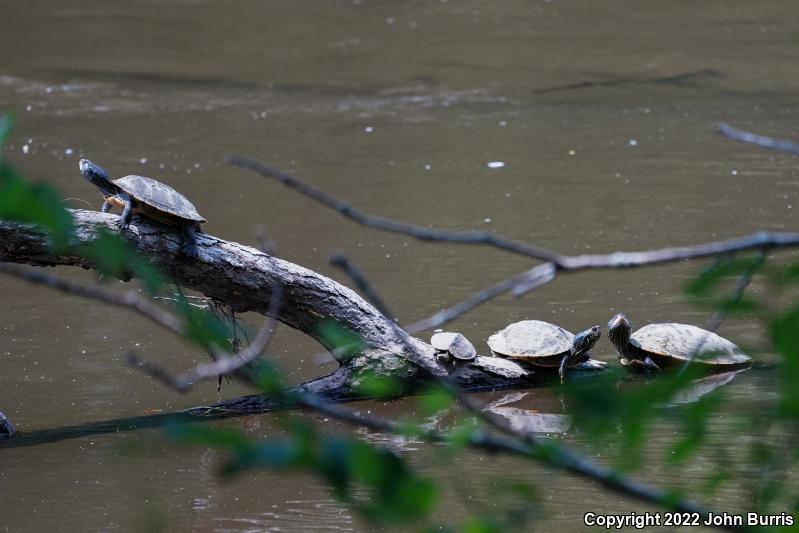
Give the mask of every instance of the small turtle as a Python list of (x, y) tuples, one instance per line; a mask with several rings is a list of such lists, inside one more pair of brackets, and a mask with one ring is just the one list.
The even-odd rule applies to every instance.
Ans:
[(150, 178), (136, 175), (130, 175), (111, 181), (107, 172), (101, 167), (86, 159), (81, 159), (79, 163), (80, 171), (84, 178), (97, 187), (103, 195), (105, 200), (101, 211), (106, 214), (114, 205), (123, 209), (118, 222), (121, 229), (127, 229), (134, 213), (150, 218), (162, 223), (179, 228), (182, 232), (181, 252), (190, 257), (197, 257), (197, 245), (196, 233), (201, 233), (199, 224), (206, 222), (190, 201), (169, 186)]
[(596, 325), (575, 335), (556, 325), (538, 320), (526, 320), (511, 324), (501, 331), (490, 336), (487, 342), (492, 351), (498, 355), (527, 362), (540, 367), (558, 367), (561, 381), (563, 381), (566, 368), (574, 366), (589, 360), (590, 356), (589, 352), (599, 339), (601, 334), (601, 327)]
[(12, 422), (0, 411), (0, 441), (8, 439), (12, 437), (16, 432), (16, 428)]
[(738, 346), (714, 333), (695, 326), (676, 323), (656, 323), (647, 325), (632, 334), (632, 323), (625, 314), (619, 313), (608, 322), (608, 337), (616, 348), (622, 365), (639, 370), (656, 371), (683, 363), (693, 357), (693, 363), (720, 371), (732, 370), (738, 368), (745, 368), (751, 365), (751, 358), (742, 352)]
[(477, 354), (473, 345), (460, 333), (437, 331), (431, 338), (431, 343), (436, 351), (436, 357), (440, 360), (446, 362), (454, 358), (457, 361), (470, 361), (475, 359)]

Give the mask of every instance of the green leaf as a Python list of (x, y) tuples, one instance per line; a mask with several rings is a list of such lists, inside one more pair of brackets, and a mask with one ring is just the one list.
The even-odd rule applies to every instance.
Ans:
[(467, 421), (454, 426), (450, 431), (448, 435), (447, 445), (447, 449), (450, 453), (459, 451), (469, 446), (481, 429), (473, 419)]
[(360, 354), (366, 349), (367, 345), (360, 335), (345, 328), (336, 322), (331, 320), (323, 320), (318, 323), (317, 328), (320, 336), (324, 345), (330, 349), (338, 352), (337, 357), (340, 360), (345, 360)]
[(731, 277), (738, 277), (745, 273), (755, 272), (761, 268), (763, 263), (763, 258), (759, 255), (755, 257), (737, 258), (723, 258), (718, 261), (700, 273), (700, 275), (689, 283), (686, 289), (687, 294), (691, 296), (700, 297), (707, 296), (721, 282)]
[(418, 397), (417, 401), (422, 412), (427, 415), (431, 415), (451, 407), (454, 401), (452, 394), (441, 386), (434, 386), (429, 388)]
[(183, 299), (179, 299), (177, 308), (180, 313), (186, 320), (186, 324), (184, 334), (187, 339), (203, 347), (216, 347), (229, 352), (232, 352), (232, 345), (230, 340), (232, 335), (231, 329), (224, 323), (211, 313), (203, 309), (195, 308), (190, 305)]
[(461, 533), (502, 533), (506, 530), (497, 522), (489, 517), (472, 517), (466, 521), (460, 529)]
[(224, 428), (215, 428), (200, 424), (171, 424), (164, 427), (165, 431), (170, 438), (184, 444), (200, 445), (231, 450), (238, 449), (252, 448), (252, 442), (242, 431), (234, 429)]
[(789, 419), (799, 418), (799, 388), (795, 387), (799, 380), (799, 306), (793, 306), (783, 313), (772, 322), (771, 331), (772, 342), (777, 352), (782, 358), (780, 377), (782, 394), (778, 397), (777, 414), (782, 417)]
[(380, 376), (370, 372), (365, 372), (360, 375), (356, 388), (358, 392), (366, 397), (379, 398), (390, 398), (398, 396), (402, 390), (402, 380), (396, 377), (386, 376)]
[(669, 458), (672, 463), (677, 464), (684, 461), (700, 446), (707, 434), (707, 421), (712, 413), (721, 403), (722, 395), (718, 393), (712, 393), (704, 396), (695, 402), (682, 407), (680, 419), (684, 428), (682, 437), (673, 448)]
[(223, 464), (220, 473), (224, 476), (232, 476), (248, 470), (257, 469), (284, 470), (295, 467), (302, 463), (302, 455), (296, 441), (281, 439), (272, 439), (253, 446), (239, 448), (234, 450), (229, 460)]
[(157, 267), (139, 254), (122, 238), (109, 232), (101, 227), (97, 232), (96, 237), (92, 242), (83, 246), (79, 250), (81, 255), (91, 260), (98, 272), (105, 278), (109, 277), (125, 279), (135, 275), (142, 281), (150, 294), (155, 295), (159, 294), (166, 283), (166, 278)]
[[(7, 113), (0, 116), (0, 147), (1, 149), (10, 135), (13, 128), (14, 122), (14, 118), (11, 113)], [(2, 153), (0, 153), (0, 160), (2, 160)]]
[(74, 232), (74, 226), (71, 214), (64, 208), (60, 195), (50, 185), (39, 183), (31, 183), (23, 178), (8, 164), (4, 160), (0, 160), (0, 219), (38, 225), (47, 231), (51, 235), (53, 247), (58, 250), (65, 248)]
[(253, 380), (262, 392), (272, 394), (278, 394), (285, 390), (285, 384), (280, 370), (267, 360), (262, 358), (258, 358), (245, 369), (241, 370), (249, 372)]

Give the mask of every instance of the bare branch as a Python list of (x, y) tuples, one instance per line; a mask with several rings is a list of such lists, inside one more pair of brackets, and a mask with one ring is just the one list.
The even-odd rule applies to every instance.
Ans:
[(543, 285), (555, 279), (556, 271), (553, 263), (544, 263), (520, 274), (515, 275), (486, 288), (480, 290), (458, 303), (437, 312), (429, 317), (406, 326), (404, 329), (411, 334), (417, 334), (423, 331), (439, 327), (504, 293), (522, 286), (533, 287), (533, 281), (537, 282), (535, 287)]
[(756, 134), (737, 129), (725, 123), (721, 122), (714, 125), (717, 132), (729, 138), (742, 142), (756, 145), (765, 148), (784, 152), (795, 155), (799, 155), (799, 144), (788, 140), (775, 138)]
[(528, 257), (559, 264), (560, 256), (546, 249), (512, 240), (501, 235), (483, 231), (452, 231), (428, 228), (367, 214), (336, 198), (286, 173), (255, 160), (239, 155), (228, 156), (228, 162), (235, 166), (253, 171), (264, 177), (278, 180), (285, 185), (318, 202), (337, 211), (344, 216), (362, 225), (394, 233), (404, 234), (425, 241), (488, 245)]
[(134, 290), (123, 292), (113, 291), (97, 285), (90, 285), (66, 279), (46, 273), (40, 270), (35, 270), (15, 264), (0, 262), (0, 272), (2, 272), (35, 284), (45, 285), (60, 291), (104, 302), (109, 304), (132, 309), (159, 325), (179, 335), (183, 334), (184, 327), (183, 322), (179, 317), (154, 304)]
[(380, 313), (390, 321), (395, 322), (395, 318), (376, 290), (363, 274), (361, 270), (355, 265), (341, 252), (337, 252), (331, 255), (330, 260), (331, 264), (343, 270), (355, 283), (370, 303), (375, 306)]
[(772, 249), (794, 247), (799, 246), (799, 233), (785, 232), (767, 232), (763, 231), (741, 237), (689, 246), (681, 247), (672, 247), (646, 251), (626, 252), (617, 252), (608, 254), (582, 255), (565, 257), (563, 263), (559, 266), (559, 270), (572, 271), (589, 269), (630, 268), (717, 256), (729, 255), (735, 252), (754, 250), (765, 251)]

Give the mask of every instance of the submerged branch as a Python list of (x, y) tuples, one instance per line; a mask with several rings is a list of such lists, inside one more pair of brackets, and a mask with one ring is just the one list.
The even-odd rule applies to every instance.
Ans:
[(729, 138), (742, 142), (759, 146), (763, 148), (775, 150), (795, 155), (799, 155), (799, 144), (789, 140), (775, 138), (752, 133), (737, 129), (725, 123), (721, 122), (714, 125), (717, 132)]

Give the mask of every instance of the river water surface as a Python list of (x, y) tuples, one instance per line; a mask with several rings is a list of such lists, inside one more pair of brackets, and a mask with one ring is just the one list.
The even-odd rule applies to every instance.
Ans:
[[(117, 176), (136, 173), (160, 178), (187, 195), (207, 219), (207, 233), (254, 245), (254, 227), (266, 224), (282, 257), (347, 282), (327, 265), (330, 251), (343, 249), (370, 277), (405, 324), (529, 266), (523, 259), (484, 248), (432, 245), (359, 227), (284, 188), (224, 164), (225, 154), (242, 152), (289, 171), (371, 213), (443, 228), (490, 230), (567, 253), (604, 252), (696, 243), (764, 230), (794, 229), (799, 202), (796, 158), (734, 143), (712, 132), (716, 120), (778, 136), (797, 138), (799, 4), (790, 0), (708, 2), (456, 1), (108, 1), (0, 0), (0, 109), (15, 111), (18, 126), (4, 153), (29, 177), (56, 185), (74, 207), (100, 209), (100, 195), (78, 175), (78, 158), (89, 157)], [(225, 483), (216, 478), (217, 453), (171, 445), (157, 429), (74, 439), (0, 452), (0, 527), (10, 531), (358, 531), (369, 528), (312, 477), (259, 472)], [(128, 312), (3, 278), (0, 282), (0, 409), (28, 431), (211, 404), (219, 398), (212, 384), (181, 397), (125, 365), (124, 354), (131, 348), (178, 371), (204, 359), (202, 354)], [(639, 325), (664, 319), (703, 325), (708, 315), (681, 296), (685, 285), (704, 265), (693, 263), (630, 271), (606, 271), (569, 275), (521, 299), (500, 298), (452, 324), (486, 353), (485, 338), (508, 323), (527, 318), (551, 320), (573, 331), (606, 321), (622, 309)], [(430, 446), (364, 433), (364, 437), (396, 448), (445, 488), (437, 518), (453, 522), (492, 507), (498, 487), (518, 479), (534, 483), (545, 506), (540, 528), (581, 532), (583, 512), (643, 512), (646, 507), (549, 469), (476, 453), (445, 460)], [(655, 420), (642, 478), (658, 486), (694, 486), (709, 474), (714, 458), (712, 442), (730, 435), (728, 419), (737, 410), (756, 409), (774, 394), (775, 372), (754, 368), (723, 386), (729, 401), (711, 423), (711, 447), (679, 472), (662, 461), (677, 427), (666, 417)], [(581, 447), (556, 389), (483, 395), (516, 422)], [(294, 383), (329, 372), (333, 367), (315, 360), (315, 343), (284, 327), (270, 350)], [(762, 324), (732, 319), (719, 332), (743, 346), (763, 346)], [(224, 422), (258, 436), (278, 436), (281, 426), (268, 415)], [(387, 403), (366, 402), (357, 409), (397, 417), (417, 408), (414, 398)], [(720, 509), (740, 509), (746, 490), (733, 484), (706, 502)], [(595, 354), (613, 362), (612, 346), (603, 338)], [(234, 384), (222, 387), (222, 398), (251, 392)], [(90, 280), (92, 273), (58, 268), (64, 276)], [(742, 443), (766, 438), (753, 429), (740, 435)], [(331, 433), (345, 430), (325, 421)]]

